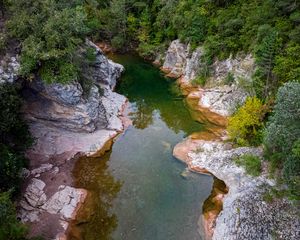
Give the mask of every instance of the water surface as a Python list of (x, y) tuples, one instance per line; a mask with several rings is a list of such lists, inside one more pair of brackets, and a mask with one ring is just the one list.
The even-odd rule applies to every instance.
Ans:
[(129, 110), (129, 116), (134, 124), (126, 132), (118, 137), (111, 150), (103, 156), (96, 158), (86, 157), (79, 159), (75, 167), (74, 172), (77, 187), (83, 187), (89, 190), (91, 194), (80, 223), (79, 228), (83, 239), (90, 240), (118, 239), (135, 240), (188, 240), (201, 239), (202, 230), (198, 223), (198, 219), (202, 212), (202, 205), (209, 195), (211, 191), (213, 180), (211, 176), (187, 172), (185, 165), (177, 160), (172, 155), (172, 148), (185, 137), (193, 132), (203, 129), (201, 124), (193, 120), (173, 80), (165, 78), (155, 67), (134, 56), (118, 56), (114, 60), (124, 65), (126, 70), (118, 85), (116, 90), (127, 97), (130, 103)]

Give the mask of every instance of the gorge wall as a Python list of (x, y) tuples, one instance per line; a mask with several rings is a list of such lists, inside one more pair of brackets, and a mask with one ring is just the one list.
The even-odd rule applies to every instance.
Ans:
[[(32, 82), (22, 82), (23, 88), (22, 92), (24, 100), (22, 111), (24, 117), (29, 126), (35, 144), (27, 151), (26, 156), (30, 160), (28, 168), (23, 170), (23, 175), (25, 183), (23, 187), (23, 195), (18, 207), (18, 214), (21, 220), (30, 225), (30, 236), (40, 235), (45, 239), (65, 239), (69, 221), (74, 218), (79, 207), (84, 201), (87, 194), (86, 190), (74, 188), (71, 173), (74, 163), (73, 158), (78, 154), (92, 155), (102, 148), (106, 143), (123, 130), (122, 113), (126, 103), (127, 99), (123, 96), (113, 92), (117, 80), (124, 69), (122, 65), (115, 63), (108, 59), (98, 47), (88, 40), (86, 46), (95, 50), (96, 59), (86, 72), (93, 78), (89, 93), (85, 92), (80, 84), (76, 81), (66, 84), (55, 83), (46, 85), (37, 75)], [(17, 56), (6, 56), (5, 64), (1, 64), (0, 77), (2, 84), (12, 84), (20, 80), (17, 73), (20, 66)]]

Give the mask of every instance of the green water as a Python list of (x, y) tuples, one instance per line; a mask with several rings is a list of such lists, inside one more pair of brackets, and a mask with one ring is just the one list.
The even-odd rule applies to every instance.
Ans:
[(114, 60), (123, 64), (126, 70), (117, 87), (116, 91), (126, 96), (130, 100), (129, 115), (134, 124), (128, 128), (125, 133), (119, 136), (113, 146), (111, 151), (99, 158), (82, 158), (77, 162), (74, 172), (78, 187), (83, 187), (91, 191), (91, 199), (86, 210), (88, 217), (80, 222), (79, 228), (83, 239), (90, 240), (116, 239), (135, 240), (188, 240), (201, 239), (202, 230), (199, 221), (203, 203), (210, 194), (214, 178), (206, 175), (188, 173), (183, 176), (186, 166), (172, 156), (172, 150), (174, 146), (190, 133), (201, 130), (203, 126), (192, 119), (173, 80), (164, 78), (160, 72), (153, 66), (134, 56), (118, 56)]

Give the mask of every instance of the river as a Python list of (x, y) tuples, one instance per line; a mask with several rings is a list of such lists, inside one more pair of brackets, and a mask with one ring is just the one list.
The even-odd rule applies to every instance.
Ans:
[(79, 217), (77, 226), (82, 238), (86, 240), (102, 240), (109, 239), (122, 240), (199, 240), (204, 233), (200, 219), (203, 203), (208, 197), (212, 189), (213, 177), (206, 175), (188, 172), (185, 165), (172, 156), (172, 148), (185, 137), (194, 132), (204, 130), (203, 125), (193, 120), (178, 87), (172, 79), (165, 78), (157, 68), (137, 57), (129, 55), (114, 56), (114, 60), (124, 65), (126, 70), (119, 82), (116, 91), (129, 99), (128, 115), (133, 123), (123, 134), (119, 135), (112, 146), (111, 150), (100, 157), (81, 157), (77, 162), (73, 171), (76, 187), (86, 188), (91, 193)]

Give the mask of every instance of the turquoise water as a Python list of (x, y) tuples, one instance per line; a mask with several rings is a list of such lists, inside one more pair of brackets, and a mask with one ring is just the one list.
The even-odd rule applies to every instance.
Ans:
[(198, 221), (201, 214), (203, 203), (210, 194), (214, 178), (210, 176), (187, 172), (184, 164), (175, 159), (172, 155), (172, 148), (185, 137), (191, 133), (202, 129), (202, 125), (192, 119), (173, 80), (164, 78), (160, 72), (153, 66), (134, 56), (118, 56), (114, 60), (123, 64), (126, 70), (117, 87), (116, 91), (126, 96), (129, 100), (129, 116), (134, 123), (125, 132), (117, 138), (110, 152), (99, 158), (82, 158), (77, 162), (74, 172), (78, 187), (84, 187), (92, 193), (90, 203), (86, 208), (88, 217), (80, 222), (79, 228), (83, 239), (92, 240), (100, 239), (157, 240), (188, 240), (201, 239), (202, 229)]

